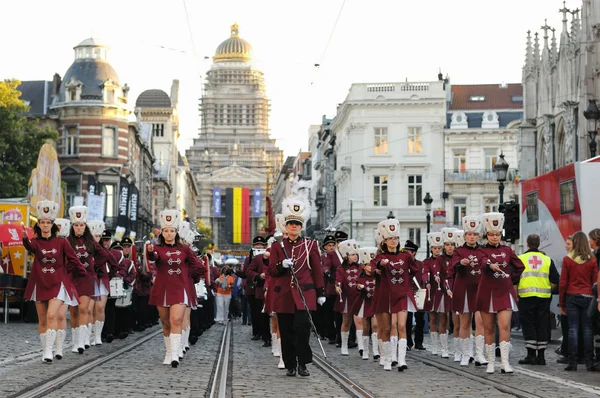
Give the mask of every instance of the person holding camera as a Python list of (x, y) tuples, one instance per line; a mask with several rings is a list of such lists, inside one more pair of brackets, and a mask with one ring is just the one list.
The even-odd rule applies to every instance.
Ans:
[(217, 312), (215, 321), (220, 324), (225, 324), (228, 320), (232, 289), (234, 285), (233, 271), (228, 264), (221, 269), (220, 276), (216, 279), (217, 291), (216, 298)]

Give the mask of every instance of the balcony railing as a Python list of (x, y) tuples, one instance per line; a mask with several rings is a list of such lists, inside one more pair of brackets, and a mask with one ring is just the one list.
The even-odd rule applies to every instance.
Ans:
[[(474, 182), (493, 182), (497, 181), (495, 170), (483, 169), (471, 169), (463, 170), (445, 169), (445, 182), (449, 183)], [(507, 181), (514, 181), (517, 174), (516, 169), (509, 169), (507, 175)]]

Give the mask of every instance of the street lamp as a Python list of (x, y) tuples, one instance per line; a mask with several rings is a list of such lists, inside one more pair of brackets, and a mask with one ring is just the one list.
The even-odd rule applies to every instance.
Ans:
[(588, 132), (590, 139), (589, 145), (591, 158), (596, 156), (597, 142), (596, 144), (597, 128), (597, 123), (600, 118), (600, 111), (597, 106), (595, 100), (591, 99), (588, 102), (588, 107), (583, 113), (587, 121), (588, 127)]
[[(430, 232), (431, 210), (431, 205), (433, 201), (433, 198), (431, 197), (429, 192), (428, 191), (423, 199), (424, 204), (425, 203), (426, 216), (427, 228), (427, 234), (431, 233)], [(426, 249), (427, 247), (426, 256), (430, 255), (429, 254), (429, 240), (427, 236), (426, 243)]]
[(497, 179), (499, 183), (499, 204), (500, 206), (503, 202), (504, 183), (507, 178), (507, 172), (510, 165), (505, 161), (503, 152), (502, 151), (495, 165), (495, 171)]

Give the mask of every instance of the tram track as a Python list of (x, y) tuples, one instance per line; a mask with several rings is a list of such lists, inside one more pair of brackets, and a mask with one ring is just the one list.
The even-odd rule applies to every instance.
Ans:
[(326, 374), (330, 378), (336, 382), (342, 389), (353, 397), (358, 398), (372, 398), (376, 396), (374, 395), (332, 364), (325, 358), (317, 354), (313, 354), (313, 364)]
[(216, 362), (211, 377), (210, 388), (205, 397), (212, 398), (224, 398), (231, 395), (229, 379), (231, 375), (230, 357), (230, 353), (232, 345), (232, 322), (228, 322), (222, 333), (222, 337), (219, 351), (217, 355)]

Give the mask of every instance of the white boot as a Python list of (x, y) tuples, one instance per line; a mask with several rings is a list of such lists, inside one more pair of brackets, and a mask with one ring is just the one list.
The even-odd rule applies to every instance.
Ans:
[(163, 334), (163, 337), (165, 345), (165, 357), (163, 363), (163, 365), (167, 365), (171, 364), (171, 348), (169, 336), (164, 336)]
[(470, 335), (468, 341), (469, 343), (468, 348), (469, 346), (469, 350), (468, 350), (470, 362), (471, 362), (471, 359), (474, 358), (474, 336), (472, 335)]
[(378, 339), (378, 344), (380, 355), (380, 366), (384, 366), (385, 364), (385, 353), (383, 349), (383, 341), (380, 339)]
[(501, 359), (501, 373), (513, 373), (513, 369), (510, 365), (509, 360), (510, 342), (502, 341), (501, 343), (500, 341)]
[(486, 354), (489, 359), (487, 366), (486, 373), (491, 374), (493, 374), (495, 370), (495, 351), (496, 347), (495, 344), (487, 345), (486, 343), (485, 348)]
[(56, 339), (57, 331), (52, 329), (48, 329), (45, 335), (46, 339), (44, 350), (43, 358), (44, 362), (49, 363), (53, 362), (53, 350), (54, 344)]
[(357, 330), (356, 333), (356, 340), (358, 347), (359, 355), (362, 355), (364, 349), (363, 338), (363, 331), (361, 330)]
[(85, 325), (81, 325), (80, 327), (79, 325), (78, 340), (77, 344), (78, 352), (82, 355), (85, 350), (85, 339), (87, 335), (87, 326)]
[(384, 370), (389, 371), (391, 371), (392, 367), (392, 361), (391, 354), (392, 350), (391, 347), (391, 343), (390, 341), (386, 341), (382, 343), (382, 350), (384, 361)]
[(169, 339), (171, 347), (171, 364), (173, 368), (176, 368), (179, 364), (179, 357), (181, 350), (181, 338), (182, 338), (181, 334), (170, 334)]
[(188, 326), (187, 325), (185, 333), (184, 346), (184, 352), (186, 352), (190, 350), (189, 339), (191, 328), (192, 327)]
[(57, 331), (57, 337), (56, 337), (54, 350), (56, 359), (62, 359), (63, 355), (63, 351), (64, 343), (66, 335), (66, 330), (62, 329), (61, 329)]
[(432, 348), (431, 352), (433, 355), (437, 355), (438, 353), (438, 338), (439, 336), (441, 341), (441, 335), (437, 332), (432, 332), (430, 333)]
[(184, 345), (185, 329), (181, 331), (180, 336), (179, 345), (178, 358), (180, 362), (183, 360), (184, 352), (185, 352)]
[(396, 366), (398, 363), (398, 358), (397, 354), (398, 350), (397, 351), (398, 345), (398, 337), (396, 336), (391, 336), (390, 340), (391, 360), (391, 366)]
[(466, 338), (461, 340), (462, 351), (462, 355), (461, 359), (460, 366), (468, 366), (470, 361), (469, 349), (470, 339)]
[(285, 369), (285, 364), (283, 359), (283, 355), (281, 355), (280, 358), (278, 365), (278, 369)]
[(447, 358), (449, 357), (448, 350), (448, 333), (446, 332), (447, 333), (439, 334), (439, 338), (441, 347), (441, 358)]
[(369, 338), (368, 336), (364, 336), (361, 340), (362, 340), (362, 344), (364, 348), (363, 347), (362, 358), (364, 360), (368, 360), (369, 358)]
[(347, 356), (348, 354), (349, 356), (348, 347), (349, 332), (341, 332), (341, 355)]
[(454, 362), (460, 362), (461, 360), (462, 355), (461, 344), (462, 339), (459, 338), (455, 336), (453, 337), (454, 353)]
[(277, 335), (275, 333), (271, 333), (272, 343), (272, 352), (273, 356), (278, 357), (280, 356), (280, 346), (278, 343)]
[(372, 333), (371, 336), (372, 349), (373, 353), (374, 359), (379, 359), (380, 357), (379, 346), (378, 342), (377, 333)]
[(94, 346), (96, 345), (95, 338), (96, 333), (97, 325), (96, 323), (93, 323), (91, 329), (92, 330), (91, 337), (89, 343), (90, 346)]
[(72, 352), (74, 353), (78, 353), (79, 333), (79, 327), (75, 327), (77, 328), (71, 328), (72, 342)]
[(475, 366), (487, 365), (487, 361), (484, 355), (484, 350), (485, 340), (483, 335), (479, 335), (475, 337)]
[[(46, 338), (46, 333), (42, 333), (44, 334), (39, 334), (41, 346), (42, 347), (42, 351), (44, 354), (45, 350)], [(41, 361), (45, 362), (44, 359)]]
[(408, 369), (406, 362), (407, 340), (402, 338), (403, 339), (399, 339), (398, 346), (398, 371), (402, 371), (406, 369)]
[(85, 349), (89, 349), (90, 347), (90, 342), (92, 334), (92, 324), (90, 323), (87, 324), (85, 339), (84, 343), (84, 347)]
[(102, 342), (101, 335), (104, 324), (104, 321), (96, 321), (95, 324), (96, 328), (94, 331), (94, 341), (95, 345), (102, 345)]

